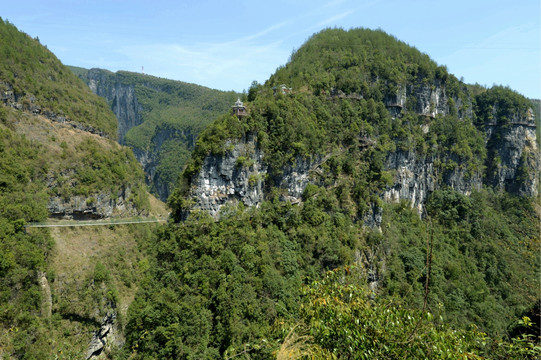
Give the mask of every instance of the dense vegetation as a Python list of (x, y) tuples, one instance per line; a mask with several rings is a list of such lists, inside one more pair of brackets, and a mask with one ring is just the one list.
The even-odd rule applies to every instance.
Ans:
[[(385, 281), (385, 292), (420, 308), (423, 300), (420, 295), (426, 283), (426, 250), (428, 245), (432, 252), (431, 265), (429, 307), (433, 313), (443, 316), (447, 323), (456, 327), (474, 323), (489, 334), (502, 335), (507, 334), (510, 325), (539, 300), (537, 275), (541, 260), (535, 250), (541, 245), (538, 230), (538, 216), (528, 199), (514, 197), (504, 193), (474, 192), (468, 197), (449, 189), (434, 192), (426, 205), (430, 221), (422, 221), (414, 214), (398, 206), (391, 211), (385, 213), (382, 243), (390, 247), (391, 259), (386, 265)], [(397, 240), (388, 242), (384, 238)]]
[(535, 109), (532, 102), (509, 88), (499, 86), (495, 86), (490, 89), (476, 96), (476, 107), (477, 121), (481, 126), (487, 123), (507, 124), (513, 121), (519, 121), (528, 117), (528, 113), (530, 109)]
[[(46, 306), (47, 299), (39, 282), (42, 275), (47, 276), (51, 287), (55, 286), (55, 268), (51, 262), (58, 251), (48, 229), (25, 229), (27, 222), (37, 222), (46, 220), (48, 215), (47, 206), (50, 197), (61, 196), (67, 199), (80, 194), (92, 202), (101, 194), (111, 194), (114, 201), (124, 188), (131, 188), (132, 194), (128, 201), (133, 203), (141, 211), (148, 210), (148, 194), (145, 187), (142, 172), (130, 150), (108, 140), (97, 136), (80, 133), (76, 136), (69, 130), (55, 128), (39, 117), (29, 117), (17, 110), (0, 106), (0, 324), (0, 352), (24, 359), (41, 359), (53, 356), (59, 351), (69, 352), (69, 346), (64, 346), (62, 331), (79, 332), (77, 322), (82, 323), (85, 330), (76, 349), (80, 352), (86, 349), (89, 339), (86, 335), (100, 322), (105, 310), (94, 307), (116, 301), (115, 293), (117, 277), (109, 276), (95, 282), (92, 274), (85, 274), (83, 279), (75, 279), (63, 284), (63, 291), (56, 294), (53, 288), (53, 303)], [(78, 281), (85, 282), (84, 292), (77, 288)], [(125, 236), (141, 237), (136, 230)], [(108, 267), (104, 272), (116, 268), (107, 260)], [(47, 314), (52, 310), (52, 318)], [(133, 278), (125, 281), (135, 282)]]
[[(28, 359), (82, 357), (81, 353), (104, 314), (113, 310), (120, 299), (134, 299), (126, 314), (119, 310), (119, 326), (125, 326), (126, 345), (105, 355), (114, 359), (317, 358), (370, 359), (374, 358), (533, 359), (541, 356), (541, 346), (530, 327), (539, 297), (539, 214), (531, 200), (486, 188), (472, 190), (470, 197), (445, 185), (449, 177), (468, 179), (485, 176), (487, 153), (481, 128), (485, 109), (496, 103), (523, 112), (523, 98), (507, 89), (466, 87), (422, 53), (377, 30), (326, 30), (314, 36), (264, 85), (254, 84), (247, 95), (249, 116), (241, 120), (227, 113), (205, 128), (194, 123), (221, 111), (211, 98), (203, 107), (190, 102), (205, 99), (199, 88), (149, 77), (135, 88), (146, 120), (126, 135), (126, 142), (143, 151), (164, 151), (162, 175), (171, 180), (179, 161), (190, 149), (176, 140), (200, 134), (190, 160), (170, 201), (175, 221), (189, 208), (189, 182), (208, 154), (226, 154), (225, 140), (254, 134), (270, 168), (266, 183), (267, 199), (257, 208), (245, 208), (242, 203), (225, 206), (218, 221), (203, 212), (194, 211), (185, 222), (173, 222), (156, 229), (130, 227), (124, 232), (132, 241), (117, 238), (113, 227), (83, 236), (71, 230), (66, 237), (82, 246), (70, 254), (67, 248), (55, 249), (48, 231), (24, 231), (24, 222), (44, 220), (47, 196), (91, 195), (103, 191), (117, 192), (126, 182), (142, 190), (140, 174), (131, 153), (97, 136), (75, 138), (71, 132), (54, 131), (26, 113), (0, 107), (0, 350), (5, 355)], [(395, 172), (386, 168), (389, 154), (409, 153), (433, 165), (436, 185), (426, 204), (422, 218), (407, 201), (385, 205), (380, 196), (394, 182)], [(452, 106), (448, 114), (431, 117), (415, 113), (416, 98), (409, 98), (399, 116), (390, 116), (384, 99), (395, 96), (399, 86), (445, 86), (452, 100), (473, 108), (473, 118), (458, 115)], [(313, 184), (306, 186), (299, 205), (280, 200), (285, 190), (275, 187), (284, 167), (306, 157), (320, 163)], [(44, 297), (36, 279), (45, 271), (53, 284), (52, 316), (45, 314)], [(382, 215), (380, 228), (368, 228), (363, 221), (379, 208)], [(283, 82), (295, 89), (287, 95), (272, 89)], [(50, 258), (62, 250), (65, 260), (52, 264)], [(128, 84), (140, 75), (120, 72)], [(64, 277), (56, 281), (54, 269), (62, 269)], [(222, 104), (228, 110), (229, 99)]]
[[(510, 354), (494, 356), (493, 350), (482, 345), (490, 343), (481, 332), (488, 332), (492, 339), (503, 338), (537, 299), (539, 258), (536, 249), (540, 246), (535, 223), (537, 216), (527, 202), (504, 194), (476, 193), (470, 198), (450, 189), (434, 193), (428, 206), (432, 222), (424, 221), (404, 203), (385, 207), (382, 232), (368, 230), (351, 219), (334, 192), (310, 186), (304, 193), (305, 203), (297, 206), (275, 200), (263, 204), (260, 209), (228, 208), (218, 223), (203, 213), (191, 217), (186, 222), (164, 228), (152, 246), (153, 261), (142, 285), (142, 291), (129, 309), (126, 353), (141, 359), (151, 354), (156, 358), (214, 358), (248, 351), (254, 358), (270, 358), (289, 326), (304, 322), (317, 344), (341, 357), (370, 358), (370, 354), (393, 358), (405, 356), (404, 351), (411, 351), (407, 358), (424, 358), (439, 351), (454, 359), (467, 352), (504, 358)], [(324, 271), (356, 262), (362, 267), (354, 278), (360, 290), (349, 290), (334, 278), (324, 283), (337, 294), (321, 290), (319, 285), (308, 293), (309, 307), (298, 307), (304, 298), (302, 287), (319, 280)], [(364, 289), (368, 280), (380, 282), (374, 299)], [(423, 346), (405, 349), (392, 341), (398, 340)], [(426, 294), (426, 308), (432, 315), (420, 312)], [(476, 324), (480, 332), (464, 333)], [(431, 254), (430, 271), (426, 262), (428, 250)], [(403, 322), (408, 326), (392, 326), (392, 321)], [(429, 278), (428, 294), (425, 289), (427, 274)], [(332, 311), (346, 311), (342, 317)]]
[[(541, 349), (532, 342), (534, 335), (527, 335), (515, 338), (510, 342), (497, 341), (480, 331), (474, 326), (468, 330), (458, 330), (450, 328), (430, 312), (407, 309), (393, 301), (385, 298), (374, 298), (363, 283), (364, 279), (355, 267), (336, 268), (320, 281), (316, 281), (304, 289), (301, 316), (303, 321), (289, 332), (278, 352), (278, 359), (283, 352), (284, 358), (298, 358), (302, 355), (314, 358), (327, 358), (370, 359), (378, 358), (393, 359), (405, 358), (410, 359), (521, 359), (534, 358), (539, 355)], [(532, 323), (529, 318), (524, 317), (516, 323), (531, 330)]]
[(433, 119), (408, 112), (399, 118), (392, 119), (384, 104), (373, 99), (353, 99), (318, 96), (302, 93), (273, 95), (272, 89), (262, 88), (255, 99), (249, 105), (250, 115), (241, 121), (232, 115), (224, 115), (202, 132), (178, 187), (169, 199), (177, 219), (181, 218), (181, 213), (190, 177), (199, 171), (204, 159), (209, 153), (222, 154), (226, 153), (225, 140), (229, 138), (242, 138), (247, 132), (257, 134), (258, 144), (265, 154), (271, 154), (265, 160), (270, 166), (269, 185), (282, 172), (284, 167), (299, 158), (321, 159), (325, 156), (330, 158), (320, 166), (324, 172), (319, 180), (321, 184), (332, 185), (341, 193), (341, 206), (348, 209), (352, 214), (363, 217), (371, 202), (377, 202), (377, 194), (392, 182), (393, 173), (384, 169), (387, 155), (393, 152), (415, 152), (421, 158), (433, 161), (441, 180), (457, 173), (464, 177), (482, 176), (486, 154), (483, 136), (471, 122), (466, 122), (453, 115), (439, 116)]
[[(362, 145), (363, 140), (376, 140), (378, 156), (385, 158), (386, 152), (398, 149), (406, 151), (413, 150), (428, 156), (445, 152), (452, 158), (454, 163), (443, 164), (453, 168), (458, 157), (471, 174), (481, 170), (485, 153), (482, 134), (476, 130), (470, 121), (463, 121), (451, 106), (447, 117), (434, 119), (417, 115), (415, 111), (417, 99), (412, 94), (408, 99), (400, 117), (392, 118), (385, 105), (385, 99), (397, 96), (398, 87), (411, 86), (413, 94), (421, 86), (444, 87), (452, 103), (462, 98), (464, 103), (469, 95), (468, 89), (443, 67), (439, 66), (426, 55), (382, 32), (357, 29), (347, 31), (333, 29), (323, 31), (315, 35), (293, 54), (287, 65), (281, 68), (263, 85), (254, 82), (248, 93), (250, 115), (245, 122), (237, 124), (232, 117), (224, 117), (205, 130), (198, 141), (194, 158), (184, 174), (188, 177), (195, 172), (208, 152), (223, 151), (221, 146), (226, 138), (241, 138), (244, 133), (251, 131), (259, 135), (259, 143), (265, 152), (278, 155), (268, 159), (275, 172), (297, 156), (310, 156), (329, 153), (336, 149), (354, 148)], [(287, 95), (272, 89), (283, 82), (295, 89)], [(340, 88), (341, 79), (356, 83), (360, 88)], [(318, 80), (320, 76), (329, 77), (328, 81)], [(428, 134), (422, 130), (423, 126), (430, 128)], [(354, 76), (347, 71), (357, 71)]]
[(296, 89), (304, 89), (317, 94), (324, 93), (328, 94), (341, 91), (346, 94), (357, 93), (364, 97), (380, 101), (397, 95), (398, 88), (407, 84), (417, 87), (424, 84), (433, 85), (445, 85), (449, 96), (460, 96), (463, 90), (461, 85), (454, 75), (449, 74), (444, 66), (439, 66), (425, 54), (380, 30), (372, 31), (360, 28), (347, 31), (340, 29), (327, 29), (312, 36), (303, 46), (293, 53), (287, 65), (277, 70), (266, 83), (276, 86), (284, 83)]
[(78, 195), (90, 198), (99, 194), (112, 194), (114, 199), (119, 198), (127, 188), (132, 194), (131, 199), (140, 210), (148, 210), (148, 202), (145, 185), (143, 181), (143, 172), (130, 149), (110, 143), (106, 145), (89, 137), (77, 143), (71, 149), (64, 140), (60, 142), (60, 158), (69, 165), (59, 166), (53, 163), (54, 171), (54, 180), (51, 185), (49, 193), (53, 196), (59, 196), (65, 199)]
[[(539, 245), (538, 216), (531, 200), (483, 188), (466, 196), (445, 185), (449, 178), (486, 179), (487, 150), (483, 130), (484, 116), (496, 106), (502, 118), (516, 112), (522, 119), (530, 101), (506, 88), (467, 87), (424, 55), (378, 30), (328, 30), (316, 35), (292, 55), (291, 61), (262, 85), (254, 83), (248, 93), (248, 117), (241, 119), (225, 114), (201, 133), (188, 166), (169, 200), (175, 218), (180, 220), (192, 204), (188, 198), (191, 180), (209, 153), (227, 155), (226, 140), (254, 134), (269, 166), (268, 187), (269, 201), (257, 210), (226, 210), (219, 222), (208, 224), (198, 216), (160, 235), (155, 254), (159, 266), (153, 278), (164, 286), (172, 282), (178, 284), (163, 297), (180, 302), (181, 308), (163, 310), (151, 304), (168, 302), (157, 297), (154, 283), (136, 302), (128, 330), (138, 335), (130, 340), (131, 351), (142, 356), (160, 348), (164, 357), (202, 358), (223, 354), (230, 356), (249, 350), (256, 357), (267, 357), (278, 345), (268, 347), (283, 321), (294, 324), (305, 321), (299, 336), (310, 335), (319, 357), (331, 353), (343, 358), (398, 357), (425, 358), (440, 350), (451, 358), (475, 354), (497, 358), (523, 356), (513, 352), (518, 343), (496, 345), (493, 339), (506, 338), (517, 321), (538, 302)], [(405, 201), (393, 206), (382, 204), (381, 194), (393, 181), (394, 171), (385, 169), (389, 154), (410, 153), (434, 166), (436, 188), (427, 202), (423, 220)], [(364, 265), (364, 279), (379, 284), (374, 303), (369, 300), (349, 303), (316, 289), (309, 313), (297, 306), (301, 298), (300, 285), (319, 280), (324, 271), (356, 262)], [(396, 86), (445, 86), (451, 102), (471, 105), (471, 118), (450, 109), (448, 114), (433, 117), (416, 114), (415, 99), (408, 99), (399, 116), (392, 118), (384, 102), (396, 92)], [(303, 203), (297, 206), (277, 200), (285, 190), (275, 187), (284, 167), (300, 158), (321, 159), (316, 176), (304, 192)], [(202, 307), (204, 333), (197, 333), (205, 342), (193, 344), (188, 322), (167, 315), (196, 304)], [(380, 328), (356, 338), (353, 322), (381, 324), (393, 318), (410, 324), (400, 329)], [(374, 204), (383, 208), (382, 233), (365, 229), (362, 221), (373, 212)], [(394, 338), (433, 343), (434, 347), (419, 346), (412, 354), (394, 344), (391, 350), (385, 349)], [(242, 294), (226, 299), (228, 314), (236, 314), (229, 331), (223, 323), (222, 288), (227, 285), (228, 293)], [(320, 306), (316, 300), (326, 297), (350, 316), (333, 322), (337, 309)], [(255, 265), (246, 259), (241, 243), (258, 250)], [(218, 269), (216, 275), (204, 272), (211, 283), (199, 283), (199, 269)], [(439, 321), (420, 320), (419, 338), (414, 337), (416, 319), (425, 319), (427, 310)], [(374, 311), (379, 304), (393, 315), (385, 319)], [(268, 268), (275, 271), (275, 286), (266, 285)], [(272, 88), (283, 83), (294, 88), (287, 94)], [(466, 333), (472, 324), (491, 336), (492, 341), (477, 331)], [(274, 257), (266, 259), (265, 251), (272, 242)], [(189, 259), (198, 259), (196, 271), (189, 268)], [(344, 347), (334, 348), (338, 336), (344, 341)], [(366, 345), (366, 354), (351, 355)], [(169, 325), (153, 327), (153, 319)], [(332, 291), (341, 284), (326, 283)], [(375, 345), (374, 338), (383, 342), (382, 349)], [(531, 348), (530, 356), (534, 357), (539, 348)], [(227, 251), (229, 264), (222, 263)], [(321, 315), (320, 326), (313, 322)], [(221, 273), (232, 276), (219, 279)]]
[[(6, 347), (5, 340), (8, 336), (13, 338), (13, 354), (20, 356), (26, 352), (26, 345), (36, 341), (41, 322), (39, 317), (42, 297), (37, 280), (38, 272), (47, 270), (47, 259), (53, 247), (53, 242), (47, 231), (39, 231), (27, 234), (24, 227), (26, 222), (44, 220), (47, 215), (46, 206), (47, 197), (42, 178), (44, 163), (38, 161), (40, 157), (40, 146), (30, 142), (0, 124), (0, 305), (0, 344)], [(5, 109), (0, 107), (0, 119), (7, 117)]]
[(3, 60), (0, 64), (0, 92), (13, 91), (19, 104), (20, 103), (27, 109), (33, 106), (39, 106), (42, 113), (51, 112), (68, 117), (74, 121), (92, 126), (108, 134), (111, 138), (116, 139), (117, 122), (114, 116), (109, 110), (106, 101), (92, 94), (86, 86), (44, 46), (40, 44), (39, 39), (32, 39), (26, 34), (18, 31), (16, 27), (0, 18), (0, 55)]

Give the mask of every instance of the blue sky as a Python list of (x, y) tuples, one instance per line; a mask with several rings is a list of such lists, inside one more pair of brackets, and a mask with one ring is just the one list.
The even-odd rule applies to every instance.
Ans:
[(506, 85), (529, 97), (541, 98), (541, 13), (539, 0), (489, 1), (482, 0), (456, 1), (424, 0), (316, 0), (230, 1), (208, 0), (181, 1), (139, 0), (96, 0), (90, 1), (61, 0), (13, 1), (0, 9), (0, 15), (33, 37), (37, 37), (66, 65), (142, 72), (161, 77), (195, 83), (217, 89), (241, 91), (248, 88), (253, 80), (263, 82), (281, 65), (285, 64), (294, 49), (299, 47), (314, 33), (328, 27), (381, 29), (426, 53), (439, 64), (446, 65), (450, 72), (470, 83)]

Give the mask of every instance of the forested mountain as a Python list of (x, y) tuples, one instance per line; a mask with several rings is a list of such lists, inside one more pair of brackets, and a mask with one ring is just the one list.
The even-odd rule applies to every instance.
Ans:
[[(145, 233), (135, 228), (118, 231), (94, 231), (92, 235), (80, 230), (77, 236), (65, 236), (68, 230), (49, 231), (43, 228), (27, 228), (28, 223), (44, 221), (51, 218), (78, 219), (121, 217), (148, 214), (150, 207), (143, 171), (129, 148), (121, 146), (115, 141), (117, 123), (105, 100), (96, 95), (36, 39), (18, 31), (11, 23), (0, 19), (0, 94), (2, 101), (0, 105), (0, 358), (32, 359), (67, 358), (76, 354), (77, 358), (83, 358), (94, 329), (99, 328), (103, 315), (116, 312), (115, 307), (129, 292), (118, 295), (117, 289), (122, 288), (117, 269), (129, 269), (136, 261), (137, 246), (135, 240), (122, 242), (124, 257), (114, 260), (120, 245), (110, 244), (110, 239), (145, 238)], [(110, 258), (98, 260), (100, 254), (108, 254)]]
[[(155, 357), (202, 358), (231, 357), (246, 354), (258, 359), (292, 351), (327, 358), (392, 358), (535, 357), (539, 350), (524, 342), (502, 343), (520, 318), (539, 301), (539, 208), (534, 201), (539, 192), (539, 149), (531, 102), (510, 89), (496, 86), (490, 89), (468, 86), (417, 50), (380, 31), (332, 29), (314, 35), (263, 85), (254, 83), (248, 92), (247, 117), (225, 114), (202, 132), (177, 188), (169, 200), (175, 220), (181, 223), (164, 228), (153, 247), (154, 261), (140, 292), (130, 308), (125, 354), (139, 359), (153, 353)], [(322, 278), (329, 269), (338, 275)]]
[[(507, 87), (466, 85), (427, 56), (382, 31), (327, 29), (311, 37), (264, 84), (252, 83), (239, 116), (230, 113), (237, 94), (218, 92), (197, 86), (133, 73), (72, 68), (73, 74), (39, 43), (3, 20), (0, 24), (0, 50), (8, 60), (0, 64), (0, 245), (0, 357), (23, 359), (214, 359), (218, 358), (415, 359), (533, 359), (541, 357), (539, 338), (539, 171), (538, 106)], [(155, 191), (166, 197), (170, 182), (187, 162), (169, 199), (171, 218), (167, 226), (114, 225), (90, 229), (25, 229), (25, 224), (52, 216), (80, 218), (148, 213), (150, 206), (142, 171), (131, 150), (114, 142), (113, 138), (132, 147), (140, 163), (153, 165), (146, 172)], [(109, 106), (121, 121), (118, 126)]]
[(72, 71), (88, 84), (93, 92), (105, 98), (118, 119), (118, 138), (120, 143), (131, 147), (145, 171), (147, 183), (155, 194), (166, 201), (186, 163), (194, 146), (198, 134), (219, 115), (229, 110), (239, 94), (210, 89), (199, 85), (153, 77), (148, 75), (122, 71), (115, 73), (99, 69), (86, 69), (71, 67)]

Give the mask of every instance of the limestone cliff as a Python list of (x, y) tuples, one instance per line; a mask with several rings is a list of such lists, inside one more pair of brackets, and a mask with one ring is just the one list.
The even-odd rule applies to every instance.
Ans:
[(200, 171), (189, 180), (191, 187), (190, 195), (194, 203), (190, 210), (183, 215), (185, 219), (191, 211), (201, 210), (206, 211), (215, 218), (219, 217), (220, 210), (225, 204), (242, 202), (246, 206), (259, 206), (265, 200), (266, 190), (271, 182), (282, 191), (281, 199), (293, 203), (299, 203), (302, 199), (302, 195), (306, 186), (311, 183), (319, 183), (317, 175), (321, 171), (319, 167), (328, 158), (317, 156), (310, 158), (298, 157), (281, 171), (279, 176), (270, 179), (269, 165), (265, 162), (264, 155), (254, 134), (249, 133), (242, 140), (228, 140), (225, 145), (225, 150), (223, 154), (212, 154), (206, 157)]
[[(505, 123), (495, 121), (485, 124), (478, 131), (485, 141), (487, 152), (486, 166), (472, 170), (467, 161), (450, 151), (422, 154), (414, 149), (406, 150), (399, 147), (385, 155), (384, 170), (392, 174), (392, 183), (378, 195), (387, 202), (397, 202), (402, 199), (406, 200), (421, 213), (424, 205), (432, 192), (443, 187), (450, 187), (466, 195), (487, 186), (519, 195), (534, 197), (538, 194), (538, 177), (540, 166), (536, 135), (536, 125), (530, 110), (527, 118), (517, 116)], [(231, 201), (242, 202), (248, 206), (257, 206), (264, 200), (271, 185), (283, 190), (282, 199), (295, 203), (301, 201), (301, 196), (308, 183), (322, 185), (319, 175), (324, 175), (319, 165), (331, 156), (306, 158), (298, 157), (270, 178), (268, 174), (275, 174), (265, 160), (273, 154), (265, 154), (261, 151), (255, 138), (251, 137), (240, 140), (226, 142), (224, 153), (209, 155), (198, 173), (190, 179), (191, 191), (189, 195), (196, 202), (192, 209), (206, 210), (216, 218), (221, 207)], [(414, 95), (418, 100), (415, 110), (419, 116), (437, 117), (452, 113), (465, 117), (462, 121), (469, 121), (473, 113), (470, 101), (466, 107), (459, 99), (452, 100), (447, 96), (444, 88), (434, 87), (422, 87)], [(373, 205), (364, 221), (371, 226), (379, 226), (382, 211)], [(403, 104), (408, 91), (406, 86), (395, 100)], [(394, 106), (390, 101), (387, 105), (389, 113), (393, 114)], [(432, 131), (429, 125), (424, 125), (423, 132), (427, 134)], [(401, 110), (393, 115), (399, 116)]]
[(473, 190), (479, 190), (482, 186), (482, 174), (476, 174), (473, 176), (467, 175), (465, 169), (460, 166), (450, 170), (442, 170), (436, 164), (438, 161), (438, 156), (421, 156), (412, 151), (396, 151), (388, 155), (385, 166), (386, 170), (390, 170), (395, 174), (392, 185), (385, 190), (383, 194), (383, 199), (388, 202), (398, 202), (402, 199), (409, 201), (411, 207), (417, 209), (421, 212), (424, 204), (432, 192), (442, 186), (448, 186), (464, 194), (469, 194)]
[(537, 196), (539, 187), (539, 173), (541, 166), (540, 154), (537, 144), (535, 120), (533, 116), (533, 112), (529, 109), (527, 116), (520, 116), (515, 114), (509, 122), (502, 123), (496, 118), (492, 122), (484, 124), (488, 154), (487, 163), (486, 184), (512, 193), (533, 197)]
[(191, 179), (193, 191), (193, 198), (195, 202), (193, 209), (198, 209), (208, 211), (212, 217), (217, 217), (221, 207), (228, 203), (240, 201), (248, 206), (258, 206), (264, 199), (263, 183), (267, 173), (267, 167), (264, 163), (262, 152), (253, 136), (248, 136), (241, 141), (227, 141), (225, 146), (226, 150), (223, 155), (211, 155), (205, 158), (200, 172)]
[[(106, 70), (94, 68), (88, 71), (86, 81), (92, 92), (106, 99), (118, 120), (118, 142), (125, 145), (125, 138), (126, 134), (129, 130), (142, 124), (143, 120), (141, 115), (143, 108), (139, 102), (135, 90), (135, 83), (127, 81), (121, 76)], [(159, 163), (159, 156), (157, 152), (150, 148), (140, 148), (136, 146), (132, 146), (134, 154), (145, 171), (145, 178), (147, 183), (159, 196), (162, 200), (166, 200), (170, 191), (168, 184), (164, 183), (157, 172), (157, 168)], [(161, 132), (159, 136), (152, 137), (152, 144), (160, 148), (163, 142), (173, 136), (173, 134)]]
[(40, 115), (54, 122), (60, 123), (82, 131), (98, 135), (102, 137), (109, 138), (110, 136), (105, 132), (90, 124), (81, 122), (70, 118), (70, 117), (63, 114), (63, 112), (58, 113), (49, 109), (42, 109), (35, 96), (31, 95), (25, 95), (15, 92), (12, 85), (8, 82), (0, 81), (0, 97), (3, 105), (25, 113), (29, 113), (33, 115)]
[(420, 115), (432, 117), (439, 115), (456, 114), (461, 118), (472, 116), (472, 101), (470, 97), (463, 99), (455, 95), (450, 95), (450, 91), (441, 80), (436, 79), (430, 84), (419, 78), (415, 83), (411, 83), (397, 86), (397, 90), (395, 95), (385, 97), (384, 102), (392, 117), (398, 116), (403, 109), (408, 109)]
[(126, 188), (121, 190), (118, 194), (113, 194), (108, 192), (102, 193), (92, 194), (92, 196), (73, 196), (67, 199), (60, 196), (56, 196), (49, 198), (47, 206), (50, 217), (66, 219), (84, 220), (108, 218), (114, 216), (123, 216), (121, 217), (141, 215), (141, 211), (136, 208), (133, 202), (130, 198), (131, 192), (131, 188)]
[(145, 213), (144, 199), (149, 195), (144, 184), (143, 172), (130, 150), (109, 139), (73, 126), (71, 122), (63, 122), (25, 111), (11, 110), (9, 125), (16, 133), (23, 134), (26, 139), (40, 149), (35, 160), (37, 164), (46, 164), (42, 171), (36, 173), (35, 182), (42, 186), (47, 195), (46, 206), (49, 216), (59, 218), (88, 219), (105, 218), (113, 216), (132, 216)]
[(118, 139), (119, 143), (124, 144), (124, 138), (129, 129), (141, 124), (143, 122), (140, 114), (142, 110), (142, 106), (138, 103), (135, 91), (135, 85), (123, 83), (120, 78), (114, 76), (114, 74), (104, 70), (98, 69), (90, 69), (87, 75), (88, 85), (92, 92), (106, 99), (110, 105), (111, 109), (118, 119)]
[[(211, 155), (206, 158), (200, 171), (191, 181), (192, 189), (190, 196), (196, 201), (192, 209), (207, 211), (216, 218), (221, 207), (232, 201), (241, 202), (248, 206), (258, 206), (265, 198), (265, 181), (269, 165), (265, 163), (263, 153), (259, 150), (247, 160), (251, 164), (247, 167), (238, 166), (239, 153), (244, 152), (247, 147), (256, 148), (258, 144), (241, 142), (227, 142), (234, 147), (222, 155)], [(481, 173), (474, 176), (466, 175), (466, 171), (458, 167), (453, 170), (441, 171), (435, 164), (437, 157), (418, 156), (415, 152), (398, 151), (388, 154), (384, 169), (394, 174), (393, 183), (381, 195), (384, 200), (390, 202), (397, 202), (401, 199), (408, 200), (411, 206), (421, 211), (429, 195), (436, 189), (442, 186), (449, 186), (465, 194), (469, 194), (473, 189), (480, 189), (483, 183)], [(287, 166), (280, 176), (273, 179), (273, 183), (285, 192), (281, 199), (295, 203), (302, 201), (302, 194), (307, 184), (322, 185), (317, 175), (323, 171), (318, 167), (322, 160), (299, 158)], [(378, 226), (381, 219), (380, 209), (372, 208), (370, 217), (364, 222)]]

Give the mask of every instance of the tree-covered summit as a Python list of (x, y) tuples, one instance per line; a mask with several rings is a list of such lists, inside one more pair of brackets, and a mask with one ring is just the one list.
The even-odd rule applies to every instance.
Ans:
[[(486, 143), (494, 133), (486, 133), (483, 125), (489, 117), (499, 117), (503, 121), (513, 115), (518, 124), (533, 116), (531, 101), (510, 89), (496, 86), (491, 89), (476, 85), (466, 85), (417, 49), (380, 30), (354, 29), (347, 31), (340, 29), (327, 29), (313, 36), (293, 54), (287, 64), (276, 71), (265, 84), (253, 83), (247, 95), (248, 116), (241, 120), (229, 114), (220, 118), (201, 133), (183, 176), (188, 179), (197, 172), (208, 154), (224, 154), (226, 139), (242, 139), (247, 134), (257, 134), (258, 144), (265, 154), (271, 175), (267, 184), (271, 183), (287, 164), (292, 164), (298, 157), (309, 158), (339, 153), (351, 159), (353, 149), (364, 148), (363, 156), (381, 170), (389, 156), (400, 151), (433, 162), (435, 183), (453, 186), (449, 181), (458, 177), (479, 179), (478, 187), (487, 177), (485, 161), (487, 157)], [(532, 143), (511, 140), (513, 133), (501, 133), (499, 144), (506, 142), (515, 146), (519, 157), (526, 145), (529, 152)], [(532, 174), (536, 171), (536, 163), (513, 159), (513, 164)], [(342, 180), (340, 171), (353, 168), (340, 160), (335, 175)], [(511, 181), (516, 175), (514, 170), (509, 173), (507, 181), (502, 178), (501, 183)], [(378, 191), (384, 190), (384, 181)], [(531, 179), (530, 174), (522, 177)], [(333, 156), (334, 161), (341, 156)]]
[(326, 29), (314, 35), (292, 54), (287, 64), (276, 71), (267, 82), (273, 86), (284, 83), (296, 89), (306, 89), (316, 94), (342, 91), (346, 94), (356, 93), (366, 98), (373, 98), (377, 101), (382, 101), (387, 96), (395, 96), (399, 86), (420, 81), (430, 85), (437, 83), (444, 84), (458, 96), (459, 84), (456, 78), (449, 74), (445, 66), (440, 66), (427, 55), (381, 30), (373, 30), (358, 28), (347, 31), (342, 29)]
[[(422, 53), (382, 31), (329, 29), (313, 36), (264, 84), (253, 83), (246, 97), (247, 117), (224, 114), (202, 132), (177, 189), (170, 198), (174, 218), (180, 221), (192, 205), (188, 219), (159, 240), (178, 243), (159, 246), (167, 252), (156, 257), (160, 265), (176, 263), (190, 247), (180, 242), (193, 238), (209, 252), (199, 256), (213, 268), (222, 257), (211, 253), (219, 246), (229, 247), (235, 255), (228, 258), (244, 276), (234, 289), (250, 288), (258, 296), (280, 303), (266, 320), (252, 321), (261, 314), (242, 314), (233, 308), (238, 317), (228, 324), (248, 324), (269, 337), (272, 332), (263, 327), (284, 321), (274, 314), (286, 308), (295, 324), (306, 307), (289, 307), (280, 294), (298, 294), (273, 285), (272, 290), (264, 288), (264, 271), (251, 266), (237, 240), (241, 238), (263, 256), (263, 248), (272, 247), (279, 264), (256, 262), (266, 269), (276, 269), (275, 278), (288, 288), (294, 279), (318, 281), (325, 270), (355, 263), (364, 269), (366, 278), (375, 288), (375, 301), (388, 300), (408, 309), (424, 309), (437, 316), (442, 326), (465, 330), (472, 324), (494, 337), (506, 338), (517, 319), (535, 305), (539, 281), (536, 274), (540, 258), (531, 251), (540, 243), (532, 224), (539, 220), (530, 197), (501, 184), (524, 182), (534, 194), (536, 184), (527, 179), (539, 169), (529, 157), (537, 154), (534, 128), (521, 122), (496, 124), (487, 131), (483, 125), (486, 108), (499, 110), (498, 116), (527, 116), (529, 100), (509, 89), (466, 86)], [(360, 324), (326, 326), (331, 318), (355, 321), (350, 299), (337, 297), (341, 312), (328, 313), (327, 321), (320, 321), (321, 311), (306, 320), (309, 335), (328, 339), (328, 349), (339, 357), (356, 358), (355, 350), (333, 348), (341, 335), (350, 348), (365, 346), (354, 338), (373, 318), (359, 319)], [(221, 182), (220, 159), (231, 161), (236, 145), (250, 143), (264, 155), (262, 161), (248, 155), (237, 158), (235, 171), (263, 179), (264, 201), (246, 210), (241, 193), (231, 183)], [(201, 224), (205, 205), (194, 197), (200, 178), (217, 183), (213, 194), (203, 199), (208, 203), (226, 196), (232, 200), (222, 208), (222, 218), (194, 231), (193, 224)], [(206, 352), (219, 342), (219, 351), (229, 353), (249, 343), (254, 344), (252, 327), (243, 334), (228, 330), (239, 338), (225, 337), (223, 322), (216, 326), (209, 320)], [(156, 292), (150, 285), (132, 317), (136, 335), (154, 326), (145, 327), (155, 310), (149, 297)], [(190, 281), (183, 269), (165, 267), (153, 278), (165, 285), (169, 279), (178, 279), (184, 290), (173, 293), (186, 301)], [(299, 183), (283, 179), (296, 171), (310, 179), (296, 202), (289, 201), (290, 188)], [(212, 292), (197, 291), (212, 316), (224, 318)], [(154, 342), (163, 331), (186, 327), (184, 323), (168, 318), (167, 330), (151, 331)], [(319, 297), (306, 306), (330, 310)], [(495, 351), (486, 348), (482, 350), (467, 350), (482, 357)], [(228, 279), (216, 282), (216, 294), (222, 286), (233, 284)], [(493, 163), (500, 151), (514, 154)], [(406, 92), (398, 112), (394, 101)], [(176, 338), (188, 345), (192, 338), (181, 335)], [(504, 350), (494, 358), (504, 358), (513, 351)], [(256, 224), (262, 216), (261, 229), (245, 229)], [(298, 277), (290, 279), (291, 269), (296, 267)], [(266, 169), (264, 174), (249, 173), (255, 169)], [(247, 304), (258, 303), (243, 296)], [(369, 358), (370, 347), (361, 357)], [(228, 193), (219, 191), (222, 184)]]

